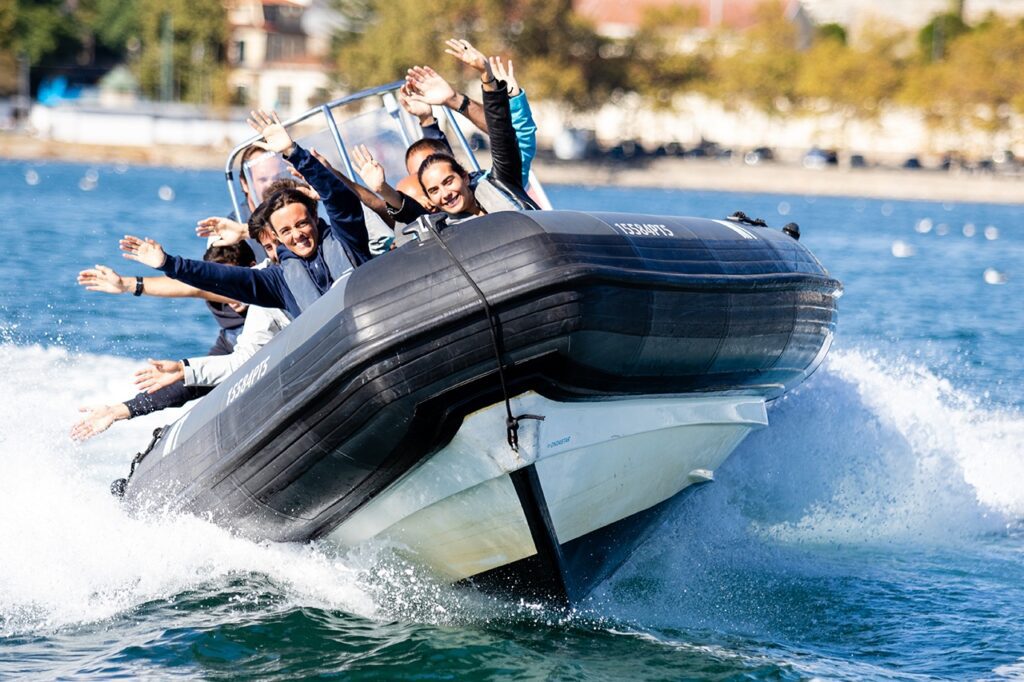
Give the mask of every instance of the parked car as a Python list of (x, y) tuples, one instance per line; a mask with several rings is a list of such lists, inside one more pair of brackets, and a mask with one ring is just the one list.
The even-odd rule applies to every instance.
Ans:
[(758, 147), (747, 152), (744, 156), (744, 163), (748, 165), (757, 165), (763, 162), (774, 160), (774, 153), (769, 147)]
[(714, 158), (719, 156), (721, 149), (717, 143), (706, 139), (702, 139), (697, 145), (686, 152), (686, 156), (696, 158)]
[(610, 158), (618, 160), (633, 160), (641, 158), (646, 155), (646, 151), (640, 142), (636, 140), (624, 140), (610, 149), (607, 154)]
[(805, 168), (812, 169), (823, 169), (827, 166), (834, 166), (838, 165), (838, 156), (836, 150), (824, 150), (813, 146), (803, 157), (802, 164)]
[(848, 161), (850, 168), (866, 168), (868, 164), (864, 156), (860, 154), (851, 154)]
[(566, 128), (556, 137), (553, 146), (553, 151), (556, 158), (565, 161), (582, 160), (594, 156), (597, 151), (594, 131), (572, 128)]
[(685, 156), (686, 151), (681, 143), (673, 141), (665, 145), (665, 149), (668, 156), (679, 157)]
[(918, 157), (913, 156), (906, 159), (902, 164), (902, 169), (915, 170), (919, 170), (923, 168), (923, 167)]

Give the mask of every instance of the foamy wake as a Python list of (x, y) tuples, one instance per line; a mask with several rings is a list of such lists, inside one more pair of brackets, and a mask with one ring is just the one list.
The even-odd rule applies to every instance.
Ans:
[(137, 520), (125, 514), (107, 489), (112, 478), (125, 475), (131, 455), (147, 444), (151, 430), (176, 416), (168, 413), (120, 423), (82, 446), (71, 443), (67, 431), (78, 417), (77, 406), (124, 399), (134, 394), (129, 377), (141, 362), (102, 356), (72, 356), (61, 350), (0, 345), (0, 371), (8, 388), (0, 398), (0, 413), (8, 416), (0, 426), (1, 463), (0, 490), (0, 636), (105, 619), (150, 600), (169, 599), (180, 593), (238, 574), (263, 573), (300, 603), (372, 616), (377, 608), (360, 579), (362, 568), (351, 559), (332, 556), (312, 546), (252, 543), (196, 518), (179, 515)]
[[(299, 605), (338, 609), (368, 617), (407, 614), (414, 618), (432, 617), (419, 610), (426, 601), (435, 609), (452, 596), (437, 593), (428, 583), (417, 596), (404, 568), (383, 569), (371, 552), (341, 557), (320, 547), (251, 543), (201, 520), (178, 515), (144, 519), (128, 517), (108, 492), (109, 481), (125, 474), (131, 455), (147, 444), (151, 430), (175, 417), (167, 413), (119, 424), (82, 446), (67, 438), (79, 406), (124, 399), (134, 393), (129, 377), (140, 361), (0, 344), (0, 372), (8, 389), (0, 396), (0, 453), (0, 636), (110, 618), (147, 601), (165, 599), (239, 574), (262, 573)], [(663, 532), (687, 544), (699, 537), (719, 537), (716, 554), (731, 535), (737, 539), (750, 531), (770, 541), (858, 542), (907, 537), (929, 541), (998, 529), (1024, 516), (1024, 420), (1018, 412), (986, 410), (932, 373), (907, 365), (892, 367), (862, 352), (835, 352), (814, 378), (771, 408), (771, 427), (752, 435), (718, 472), (718, 481), (697, 498), (699, 511), (685, 507)]]
[(1018, 411), (983, 408), (977, 400), (926, 369), (905, 361), (883, 361), (874, 355), (856, 351), (833, 352), (823, 368), (803, 386), (776, 403), (769, 415), (771, 427), (750, 437), (720, 472), (727, 495), (750, 512), (748, 519), (765, 535), (781, 540), (855, 542), (892, 539), (931, 542), (1000, 530), (1024, 517), (1024, 417)]

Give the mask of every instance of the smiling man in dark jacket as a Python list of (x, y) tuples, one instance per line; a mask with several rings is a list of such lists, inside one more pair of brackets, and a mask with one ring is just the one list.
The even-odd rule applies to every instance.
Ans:
[(165, 254), (158, 242), (127, 235), (120, 243), (126, 257), (158, 269), (173, 278), (203, 289), (230, 297), (238, 301), (285, 310), (293, 318), (328, 290), (335, 281), (371, 258), (368, 236), (361, 202), (355, 192), (299, 145), (294, 143), (275, 115), (254, 111), (250, 123), (267, 141), (258, 145), (269, 150), (281, 152), (318, 193), (328, 213), (329, 223), (318, 218), (316, 201), (299, 190), (287, 189), (274, 193), (260, 208), (281, 244), (278, 248), (280, 264), (260, 270), (224, 266)]

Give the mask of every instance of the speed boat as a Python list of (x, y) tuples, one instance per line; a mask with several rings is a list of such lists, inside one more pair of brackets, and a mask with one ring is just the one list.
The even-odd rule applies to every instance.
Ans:
[[(766, 404), (801, 382), (822, 362), (833, 338), (841, 286), (801, 243), (795, 225), (779, 231), (739, 214), (721, 220), (597, 211), (528, 210), (500, 196), (487, 216), (452, 225), (432, 216), (403, 229), (410, 242), (370, 261), (341, 280), (230, 378), (157, 436), (137, 459), (122, 493), (130, 505), (160, 504), (207, 517), (248, 537), (281, 542), (317, 541), (345, 548), (382, 540), (444, 581), (533, 598), (579, 604), (626, 559), (681, 497), (714, 479), (715, 471), (747, 434), (768, 424)], [(313, 118), (321, 119), (309, 135), (326, 135), (336, 164), (351, 175), (347, 145), (391, 141), (400, 152), (415, 131), (393, 103), (394, 83), (324, 105), (288, 123), (297, 134)], [(443, 113), (470, 166), (479, 167), (453, 112)], [(227, 161), (230, 186), (234, 161), (244, 144)], [(547, 202), (536, 180), (530, 190)], [(400, 166), (398, 154), (381, 156)]]

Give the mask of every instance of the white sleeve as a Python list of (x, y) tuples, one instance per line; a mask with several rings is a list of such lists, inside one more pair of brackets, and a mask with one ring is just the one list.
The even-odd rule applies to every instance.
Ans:
[(252, 305), (248, 310), (243, 328), (237, 339), (233, 352), (228, 355), (190, 358), (186, 367), (184, 381), (186, 385), (215, 386), (225, 379), (249, 359), (275, 336), (282, 329), (288, 324), (288, 317), (278, 309), (270, 309)]

